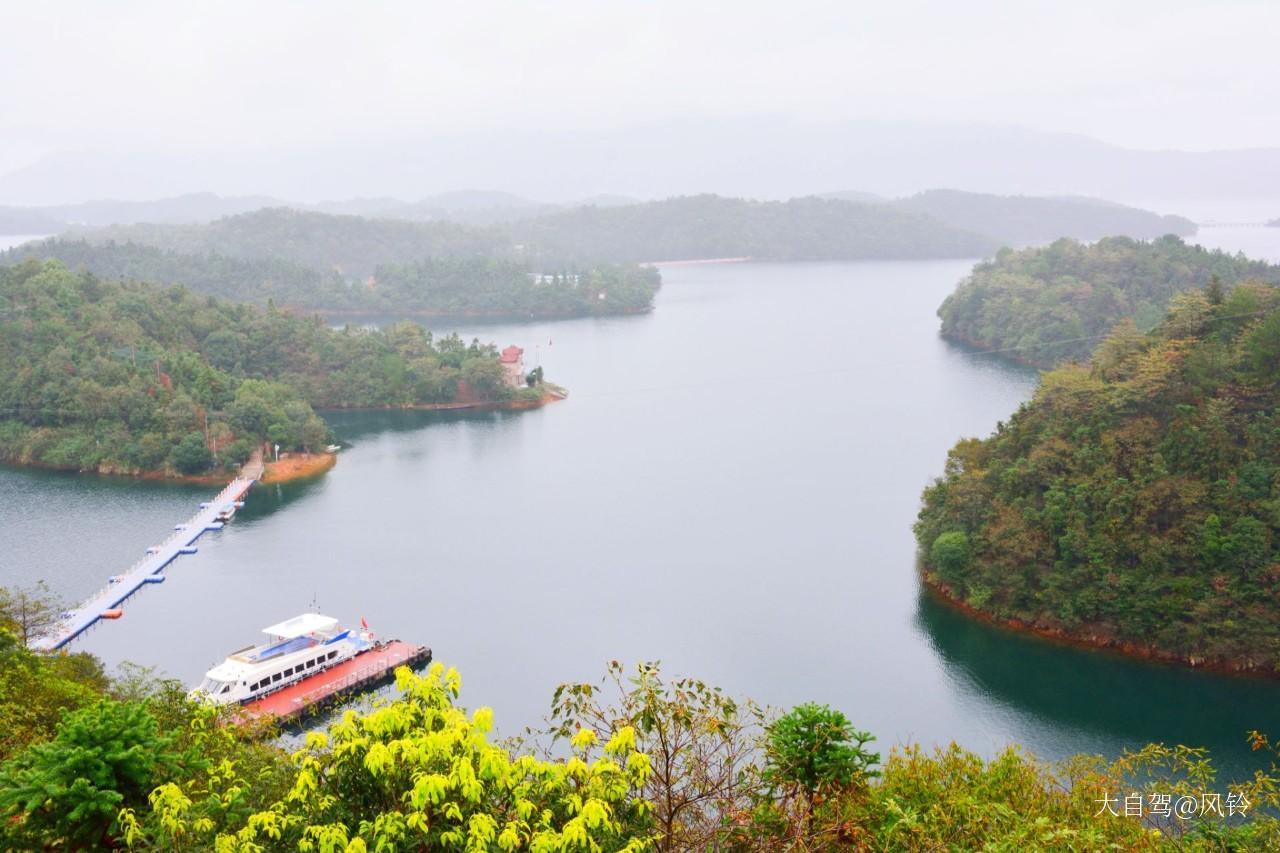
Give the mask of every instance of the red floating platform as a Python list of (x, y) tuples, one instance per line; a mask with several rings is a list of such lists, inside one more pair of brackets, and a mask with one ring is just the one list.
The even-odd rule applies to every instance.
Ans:
[(363, 691), (392, 677), (395, 669), (400, 666), (418, 668), (430, 663), (432, 656), (430, 648), (406, 644), (396, 639), (378, 645), (350, 659), (272, 693), (243, 705), (241, 710), (250, 718), (273, 717), (281, 722), (291, 721), (349, 694)]

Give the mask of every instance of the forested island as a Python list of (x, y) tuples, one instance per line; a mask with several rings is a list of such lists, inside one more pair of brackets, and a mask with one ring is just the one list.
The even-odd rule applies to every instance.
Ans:
[(999, 240), (885, 205), (811, 197), (779, 202), (697, 195), (629, 205), (606, 207), (586, 206), (525, 219), (508, 226), (513, 240), (531, 255), (554, 264), (589, 258), (619, 263), (746, 257), (755, 260), (790, 261), (981, 257), (997, 249)]
[(1145, 331), (1159, 322), (1174, 295), (1203, 286), (1215, 277), (1224, 286), (1251, 279), (1280, 283), (1280, 266), (1187, 244), (1173, 235), (1148, 242), (1113, 236), (1088, 245), (1064, 239), (1045, 247), (1000, 251), (994, 259), (980, 263), (939, 308), (942, 336), (996, 352), (1010, 360), (1047, 368), (1072, 360), (1085, 360), (1115, 323), (1126, 318)]
[(94, 243), (137, 243), (188, 255), (210, 254), (245, 259), (277, 258), (315, 269), (336, 271), (349, 278), (362, 279), (375, 273), (378, 265), (410, 263), (427, 258), (512, 257), (511, 246), (500, 231), (445, 222), (417, 222), (309, 212), (276, 206), (196, 224), (141, 224), (114, 226), (84, 231), (83, 237)]
[(892, 202), (897, 209), (929, 216), (951, 225), (995, 237), (1013, 246), (1051, 242), (1061, 238), (1091, 241), (1110, 236), (1123, 236), (1139, 239), (1155, 239), (1166, 235), (1187, 236), (1197, 233), (1197, 224), (1184, 217), (1160, 214), (1099, 199), (1074, 196), (1064, 197), (1008, 196), (940, 189), (935, 189)]
[(949, 453), (944, 476), (926, 490), (916, 529), (928, 584), (982, 615), (1089, 644), (1120, 647), (1142, 655), (1242, 671), (1280, 674), (1280, 540), (1280, 289), (1264, 283), (1242, 283), (1229, 290), (1214, 281), (1206, 288), (1177, 293), (1164, 320), (1146, 335), (1129, 322), (1120, 324), (1097, 348), (1090, 365), (1068, 364), (1045, 374), (1034, 397), (988, 438), (961, 440)]
[[(378, 214), (374, 217), (273, 206), (209, 221), (117, 225), (86, 230), (19, 247), (0, 255), (0, 264), (14, 264), (28, 257), (55, 258), (99, 276), (180, 284), (222, 298), (328, 313), (517, 318), (639, 313), (650, 310), (662, 276), (644, 263), (736, 257), (766, 261), (800, 261), (982, 257), (1003, 245), (1042, 241), (1065, 235), (1089, 240), (1110, 232), (1142, 237), (1195, 231), (1190, 221), (1091, 199), (1015, 197), (937, 190), (894, 201), (840, 197), (761, 201), (705, 195), (626, 204), (588, 205), (557, 209), (531, 203), (509, 207), (510, 220), (482, 224), (404, 218), (419, 207), (381, 198), (329, 204), (328, 208)], [(143, 204), (146, 210), (175, 217), (249, 204), (255, 200), (199, 195)], [(92, 204), (76, 215), (103, 215)]]
[(623, 206), (586, 206), (493, 226), (466, 225), (445, 221), (413, 221), (269, 208), (198, 224), (134, 224), (83, 231), (73, 236), (20, 246), (0, 256), (0, 263), (13, 264), (29, 257), (55, 258), (100, 276), (181, 284), (218, 297), (330, 313), (389, 313), (445, 316), (554, 317), (639, 313), (650, 309), (662, 277), (644, 262), (732, 257), (787, 261), (975, 257), (994, 251), (999, 242), (922, 216), (881, 205), (812, 198), (770, 203), (701, 195)]
[(282, 449), (317, 450), (329, 441), (329, 431), (314, 409), (538, 403), (545, 395), (543, 387), (514, 388), (507, 382), (495, 347), (449, 337), (436, 340), (418, 324), (402, 323), (383, 330), (360, 328), (331, 329), (318, 318), (221, 301), (180, 287), (101, 279), (89, 272), (73, 272), (60, 262), (30, 260), (0, 269), (0, 461), (103, 473), (187, 475), (239, 464), (262, 442), (280, 443)]
[(375, 275), (379, 266), (410, 264), (429, 258), (487, 258), (525, 261), (535, 272), (550, 273), (573, 266), (746, 256), (764, 260), (834, 260), (975, 257), (994, 251), (1000, 241), (885, 205), (816, 198), (793, 199), (787, 202), (755, 201), (704, 195), (625, 205), (576, 207), (491, 226), (466, 225), (447, 221), (413, 221), (269, 208), (200, 224), (134, 224), (87, 230), (71, 235), (95, 243), (136, 243), (186, 255), (211, 254), (236, 258), (278, 258), (316, 269), (334, 270), (351, 279)]
[[(158, 680), (137, 666), (109, 676), (92, 654), (40, 655), (25, 649), (21, 638), (44, 619), (56, 618), (56, 606), (36, 589), (0, 590), (0, 839), (4, 850), (224, 850), (231, 851), (524, 850), (673, 851), (696, 850), (1153, 850), (1202, 851), (1274, 849), (1280, 842), (1280, 779), (1264, 768), (1248, 779), (1213, 781), (1212, 765), (1199, 750), (1152, 745), (1113, 761), (1078, 755), (1059, 765), (1043, 764), (1013, 746), (986, 758), (957, 747), (896, 746), (886, 755), (842, 711), (811, 702), (783, 710), (766, 709), (693, 678), (667, 678), (656, 664), (610, 664), (603, 680), (558, 685), (546, 723), (520, 739), (499, 739), (493, 708), (460, 706), (461, 676), (437, 663), (421, 675), (400, 667), (394, 697), (371, 709), (356, 706), (287, 748), (271, 728), (190, 700), (180, 684)], [(1200, 797), (1206, 772), (1223, 808), (1172, 819), (1123, 816), (1116, 793)], [(1269, 741), (1257, 736), (1261, 757), (1275, 757)]]
[(743, 257), (765, 260), (834, 260), (975, 257), (994, 251), (1000, 241), (884, 205), (814, 198), (775, 202), (701, 195), (626, 205), (577, 207), (486, 227), (443, 221), (420, 222), (270, 208), (197, 225), (127, 225), (83, 232), (90, 242), (138, 243), (184, 254), (210, 253), (239, 258), (280, 258), (317, 269), (336, 270), (349, 278), (373, 275), (379, 266), (415, 263), (427, 258), (493, 258), (524, 261), (540, 272), (596, 263), (627, 264), (672, 260)]
[[(456, 191), (410, 201), (390, 197), (356, 198), (301, 204), (265, 196), (222, 196), (206, 192), (142, 201), (99, 200), (75, 204), (34, 207), (0, 206), (0, 234), (59, 234), (70, 228), (124, 226), (140, 223), (197, 224), (267, 208), (290, 209), (306, 214), (332, 214), (416, 222), (446, 222), (472, 226), (508, 226), (512, 223), (574, 213), (588, 219), (599, 216), (600, 209), (651, 205), (659, 214), (664, 207), (681, 216), (675, 198), (656, 202), (605, 194), (565, 204), (553, 204), (495, 191)], [(821, 200), (880, 205), (1014, 245), (1045, 243), (1063, 237), (1088, 240), (1117, 235), (1149, 240), (1167, 234), (1188, 236), (1198, 227), (1185, 217), (1165, 215), (1101, 199), (1081, 196), (1038, 196), (1004, 195), (938, 188), (896, 199), (860, 191), (829, 192), (815, 196)], [(496, 228), (496, 233), (510, 234), (510, 229)]]
[[(656, 269), (606, 264), (535, 274), (527, 263), (513, 258), (446, 254), (411, 262), (374, 266), (372, 275), (352, 280), (336, 266), (312, 265), (283, 255), (314, 256), (283, 237), (280, 255), (256, 254), (250, 247), (238, 246), (234, 255), (212, 251), (189, 254), (139, 243), (93, 242), (82, 239), (58, 239), (25, 244), (0, 255), (0, 264), (12, 264), (26, 258), (57, 258), (74, 270), (86, 270), (106, 279), (124, 279), (183, 284), (197, 292), (229, 300), (332, 314), (467, 317), (562, 317), (643, 312), (649, 310), (662, 279)], [(379, 249), (369, 246), (369, 263)]]

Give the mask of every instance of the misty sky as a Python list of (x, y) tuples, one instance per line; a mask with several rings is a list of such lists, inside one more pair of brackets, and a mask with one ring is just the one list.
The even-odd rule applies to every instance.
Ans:
[(1280, 145), (1279, 3), (1253, 2), (856, 2), (441, 3), (437, 2), (292, 3), (50, 2), (2, 1), (0, 18), (0, 173), (57, 149), (94, 147), (212, 149), (421, 138), (425, 135), (535, 126), (590, 130), (675, 118), (777, 116), (806, 119), (899, 119), (990, 122), (1085, 134), (1113, 143), (1144, 148), (1233, 148)]

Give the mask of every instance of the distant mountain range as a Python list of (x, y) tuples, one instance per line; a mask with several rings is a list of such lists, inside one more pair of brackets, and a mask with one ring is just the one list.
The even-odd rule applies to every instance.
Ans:
[(1094, 198), (1061, 197), (1000, 196), (948, 190), (932, 190), (889, 203), (897, 209), (933, 217), (956, 227), (994, 236), (1005, 242), (1020, 246), (1048, 242), (1064, 237), (1090, 241), (1109, 236), (1125, 236), (1140, 239), (1152, 239), (1166, 235), (1189, 236), (1197, 232), (1196, 223), (1183, 217), (1159, 214)]
[[(199, 223), (143, 223), (74, 230), (68, 233), (100, 246), (138, 244), (181, 255), (261, 260), (277, 259), (362, 280), (384, 265), (402, 265), (430, 258), (486, 258), (526, 262), (536, 271), (556, 271), (603, 263), (621, 264), (730, 257), (776, 260), (832, 260), (983, 257), (998, 248), (1001, 242), (930, 217), (885, 205), (812, 198), (767, 202), (703, 195), (608, 207), (590, 205), (554, 210), (501, 224), (477, 225), (444, 220), (420, 222), (393, 217), (368, 217), (275, 207)], [(10, 259), (31, 253), (61, 257), (61, 245), (72, 245), (67, 260), (106, 274), (137, 274), (119, 258), (88, 252), (75, 240), (32, 244), (26, 251), (10, 253)], [(141, 257), (148, 268), (155, 266), (155, 257)], [(140, 259), (127, 252), (129, 265)]]
[[(595, 196), (573, 205), (556, 205), (497, 191), (459, 191), (410, 202), (390, 197), (358, 198), (305, 205), (262, 196), (221, 197), (211, 193), (198, 193), (146, 202), (108, 201), (30, 208), (0, 208), (0, 234), (54, 234), (119, 225), (195, 225), (268, 208), (290, 208), (304, 212), (414, 222), (445, 222), (473, 226), (513, 226), (518, 242), (524, 234), (545, 237), (553, 223), (574, 223), (588, 231), (605, 222), (645, 222), (656, 245), (677, 245), (657, 236), (662, 223), (682, 221), (670, 202), (644, 202), (624, 196)], [(1098, 199), (1077, 197), (1000, 196), (949, 190), (932, 190), (898, 200), (856, 190), (823, 193), (816, 199), (892, 208), (902, 213), (931, 218), (938, 223), (992, 241), (1015, 245), (1045, 243), (1064, 236), (1089, 241), (1110, 235), (1149, 239), (1167, 234), (1187, 236), (1196, 232), (1196, 225), (1186, 218), (1159, 214)], [(654, 259), (643, 245), (629, 239), (638, 259)], [(608, 212), (629, 207), (649, 212), (635, 216)], [(563, 233), (552, 241), (565, 248), (576, 241)], [(721, 204), (714, 212), (727, 215), (732, 208)], [(823, 219), (823, 227), (835, 220)]]
[(1044, 196), (1081, 195), (1135, 202), (1152, 199), (1280, 199), (1280, 148), (1196, 152), (1128, 149), (1081, 136), (1010, 127), (955, 123), (845, 121), (820, 122), (761, 117), (673, 121), (596, 131), (534, 127), (279, 150), (206, 151), (78, 150), (51, 153), (23, 168), (0, 175), (0, 205), (71, 204), (89, 198), (140, 199), (175, 196), (206, 189), (231, 198), (259, 194), (314, 203), (326, 198), (429, 198), (449, 188), (472, 186), (501, 187), (519, 196), (563, 204), (608, 192), (649, 199), (708, 192), (727, 196), (778, 199), (822, 193), (839, 186), (896, 198), (939, 186), (994, 193)]
[(146, 201), (98, 200), (79, 203), (32, 207), (0, 206), (0, 233), (15, 234), (49, 234), (62, 232), (72, 227), (99, 227), (117, 224), (144, 222), (167, 224), (198, 223), (285, 203), (267, 196), (245, 196), (225, 197), (209, 192), (200, 192)]
[(20, 234), (43, 235), (61, 233), (71, 228), (91, 228), (142, 223), (159, 224), (197, 224), (266, 208), (288, 207), (304, 211), (375, 218), (387, 218), (421, 222), (448, 221), (473, 225), (497, 224), (575, 206), (611, 207), (639, 203), (638, 199), (615, 195), (598, 195), (583, 199), (573, 205), (555, 205), (497, 191), (456, 191), (432, 196), (413, 202), (390, 197), (361, 197), (304, 204), (267, 196), (221, 196), (208, 192), (193, 193), (147, 201), (99, 200), (80, 203), (29, 207), (0, 205), (0, 234)]

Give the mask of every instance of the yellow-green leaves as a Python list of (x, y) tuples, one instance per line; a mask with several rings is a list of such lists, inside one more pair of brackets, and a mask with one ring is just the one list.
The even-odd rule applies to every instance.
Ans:
[(641, 785), (647, 781), (652, 774), (651, 759), (646, 753), (634, 752), (627, 757), (626, 767), (628, 775), (632, 778), (634, 784)]
[(468, 834), (467, 845), (469, 850), (485, 850), (496, 837), (497, 831), (497, 823), (492, 816), (484, 813), (478, 813), (472, 815), (468, 823)]
[(605, 751), (612, 755), (620, 755), (635, 750), (636, 746), (636, 736), (634, 728), (630, 726), (625, 726), (616, 733), (605, 746)]
[(493, 712), (491, 708), (487, 707), (481, 707), (474, 712), (472, 716), (472, 725), (480, 732), (487, 734), (493, 729)]
[(437, 805), (443, 801), (451, 785), (449, 778), (439, 773), (421, 775), (416, 782), (410, 799), (414, 807), (418, 809), (424, 809), (428, 804)]
[(393, 762), (392, 752), (385, 744), (377, 743), (372, 745), (364, 757), (364, 766), (374, 778), (386, 772)]
[[(564, 762), (543, 760), (531, 754), (512, 755), (509, 748), (488, 741), (495, 724), (492, 710), (482, 707), (469, 715), (453, 704), (462, 683), (457, 671), (435, 664), (421, 677), (403, 668), (395, 674), (402, 697), (366, 713), (348, 712), (324, 734), (311, 734), (293, 762), (297, 772), (287, 794), (269, 808), (251, 816), (243, 824), (218, 827), (218, 839), (235, 839), (229, 850), (305, 850), (314, 853), (380, 852), (407, 849), (539, 851), (643, 849), (649, 842), (649, 812), (637, 789), (649, 775), (649, 759), (637, 751), (635, 731), (624, 727), (600, 750), (596, 733), (585, 729), (574, 739), (574, 754)], [(170, 844), (192, 836), (181, 790), (161, 794), (152, 802)]]
[(582, 820), (588, 828), (595, 829), (608, 824), (610, 819), (610, 813), (607, 805), (598, 799), (589, 799), (583, 805), (581, 811)]
[(459, 673), (455, 668), (450, 667), (445, 674), (444, 681), (445, 688), (450, 698), (455, 698), (459, 695), (461, 688), (461, 678)]
[(498, 837), (497, 842), (500, 849), (504, 851), (513, 851), (519, 848), (521, 841), (520, 834), (514, 823), (508, 823)]

